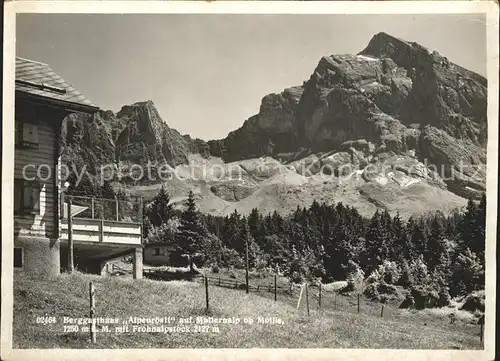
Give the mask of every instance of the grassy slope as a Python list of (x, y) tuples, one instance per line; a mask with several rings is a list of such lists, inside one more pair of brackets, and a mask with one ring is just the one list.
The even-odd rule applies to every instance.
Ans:
[[(388, 307), (383, 319), (379, 316), (378, 306), (363, 303), (361, 315), (356, 313), (351, 300), (343, 299), (344, 304), (337, 310), (332, 309), (330, 296), (325, 294), (323, 311), (317, 312), (311, 296), (311, 317), (307, 317), (303, 306), (299, 312), (294, 307), (295, 299), (281, 295), (279, 303), (252, 293), (248, 295), (241, 291), (210, 286), (210, 300), (212, 315), (216, 317), (280, 317), (285, 325), (246, 324), (232, 325), (220, 325), (220, 333), (173, 333), (169, 334), (149, 333), (97, 333), (97, 348), (143, 348), (222, 347), (301, 348), (317, 347), (332, 348), (418, 348), (423, 349), (480, 348), (477, 326), (460, 323), (450, 326), (444, 316), (440, 319), (425, 313), (414, 314)], [(50, 280), (31, 278), (16, 273), (14, 283), (14, 348), (93, 347), (88, 342), (88, 334), (64, 333), (62, 322), (49, 325), (37, 324), (34, 317), (46, 315), (60, 318), (64, 316), (88, 317), (88, 281), (93, 280), (96, 287), (96, 316), (107, 317), (184, 317), (205, 315), (205, 290), (201, 284), (184, 282), (161, 282), (146, 280), (135, 281), (124, 278), (101, 277), (78, 274), (72, 275), (62, 275)]]

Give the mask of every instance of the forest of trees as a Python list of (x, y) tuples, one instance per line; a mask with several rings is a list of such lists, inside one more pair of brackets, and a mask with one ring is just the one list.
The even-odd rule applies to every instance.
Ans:
[(181, 259), (187, 255), (199, 266), (208, 266), (244, 268), (246, 243), (248, 243), (250, 268), (258, 271), (271, 268), (282, 273), (294, 282), (319, 279), (325, 282), (362, 277), (371, 287), (366, 287), (365, 293), (377, 293), (376, 285), (392, 285), (434, 294), (436, 299), (443, 305), (448, 303), (450, 298), (469, 294), (474, 291), (484, 289), (484, 269), (486, 196), (478, 202), (469, 200), (465, 211), (446, 215), (438, 213), (403, 220), (399, 215), (392, 216), (386, 211), (378, 211), (370, 218), (361, 216), (356, 209), (342, 204), (328, 205), (315, 202), (308, 208), (298, 208), (286, 218), (277, 213), (263, 214), (256, 209), (246, 216), (235, 211), (229, 216), (221, 217), (197, 213), (193, 192), (189, 193), (186, 209), (182, 212), (173, 210), (168, 193), (162, 187), (155, 198), (145, 211), (144, 229), (146, 242), (174, 244), (178, 249), (174, 258)]

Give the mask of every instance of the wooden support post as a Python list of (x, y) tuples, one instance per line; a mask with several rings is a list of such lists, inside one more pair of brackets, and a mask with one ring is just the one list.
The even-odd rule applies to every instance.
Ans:
[(208, 314), (209, 310), (209, 297), (208, 282), (208, 278), (209, 277), (205, 276), (205, 285), (206, 301), (206, 311)]
[(249, 269), (248, 250), (248, 241), (247, 239), (245, 243), (246, 245), (245, 257), (246, 267), (245, 274), (246, 290), (247, 295), (249, 292)]
[(218, 280), (218, 286), (221, 286), (221, 278), (219, 275)]
[(142, 247), (136, 247), (133, 252), (133, 278), (136, 279), (142, 279), (143, 277), (143, 251)]
[(99, 242), (103, 242), (104, 238), (104, 221), (101, 217), (99, 224)]
[(60, 215), (59, 215), (62, 220), (64, 218), (65, 204), (65, 194), (64, 187), (61, 187), (60, 198)]
[(297, 309), (299, 308), (302, 295), (304, 287), (304, 285), (302, 285), (301, 288), (298, 301), (297, 304)]
[(274, 278), (274, 300), (277, 301), (277, 276), (275, 273)]
[(144, 221), (144, 205), (143, 196), (140, 196), (139, 201), (139, 214), (141, 225)]
[(71, 213), (72, 205), (72, 201), (71, 196), (68, 201), (68, 269), (69, 273), (73, 273), (74, 269), (74, 247), (73, 242), (73, 226), (72, 228), (73, 219)]
[(357, 311), (359, 314), (360, 310), (360, 295), (358, 292), (357, 297)]
[(115, 209), (116, 215), (116, 221), (119, 221), (119, 201), (117, 196), (115, 196), (115, 205), (116, 211)]
[(91, 320), (90, 329), (89, 327), (90, 333), (90, 338), (92, 343), (96, 343), (96, 324), (94, 319), (95, 315), (95, 291), (94, 286), (92, 281), (90, 281), (89, 286), (89, 294), (90, 308), (89, 317)]
[(318, 309), (321, 309), (321, 305), (322, 293), (322, 284), (320, 281), (319, 288), (319, 294), (318, 305)]
[(94, 205), (95, 201), (93, 196), (91, 199), (91, 218), (94, 219), (95, 209), (95, 203)]
[(381, 317), (383, 317), (384, 307), (383, 303), (382, 305), (381, 310)]
[(306, 296), (306, 300), (307, 314), (309, 317), (309, 305), (308, 290), (308, 283), (305, 284)]

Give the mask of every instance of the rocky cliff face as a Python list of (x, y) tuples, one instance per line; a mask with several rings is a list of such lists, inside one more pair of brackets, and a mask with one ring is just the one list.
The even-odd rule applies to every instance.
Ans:
[(219, 155), (228, 161), (267, 155), (280, 158), (281, 153), (297, 152), (306, 148), (313, 152), (325, 152), (344, 149), (347, 141), (365, 142), (373, 148), (370, 152), (363, 151), (365, 156), (391, 152), (402, 155), (411, 152), (418, 161), (437, 166), (445, 178), (460, 169), (464, 170), (457, 179), (445, 179), (453, 192), (462, 196), (477, 196), (484, 188), (485, 165), (487, 85), (486, 79), (451, 62), (445, 57), (416, 43), (411, 43), (380, 32), (373, 37), (366, 48), (357, 55), (333, 55), (323, 57), (309, 79), (303, 86), (289, 89), (278, 95), (272, 94), (263, 99), (259, 114), (252, 117), (239, 129), (231, 133), (225, 139), (210, 143), (213, 154)]
[[(416, 43), (408, 42), (380, 32), (372, 38), (366, 48), (358, 54), (329, 55), (322, 57), (309, 79), (300, 86), (291, 87), (278, 94), (268, 94), (262, 100), (259, 113), (251, 117), (224, 139), (205, 141), (182, 135), (164, 123), (151, 100), (125, 106), (117, 113), (99, 112), (93, 116), (72, 115), (65, 122), (63, 130), (63, 159), (94, 168), (107, 161), (122, 164), (166, 163), (173, 167), (180, 167), (184, 170), (194, 154), (201, 154), (200, 162), (213, 162), (228, 167), (237, 166), (227, 171), (230, 176), (235, 168), (243, 172), (243, 177), (236, 182), (229, 178), (205, 179), (201, 182), (188, 181), (170, 190), (177, 197), (176, 188), (185, 192), (188, 185), (197, 189), (201, 197), (200, 204), (204, 211), (215, 212), (225, 209), (229, 212), (238, 207), (244, 212), (254, 207), (292, 209), (312, 199), (325, 200), (332, 198), (356, 205), (401, 211), (398, 205), (408, 202), (409, 211), (419, 202), (421, 210), (432, 204), (438, 209), (449, 200), (450, 206), (460, 205), (465, 197), (478, 197), (485, 190), (487, 125), (486, 115), (487, 97), (487, 83), (485, 78), (451, 62), (445, 57)], [(331, 175), (336, 179), (319, 180), (321, 175)], [(346, 183), (346, 177), (357, 178)]]
[(124, 106), (116, 115), (110, 111), (100, 111), (91, 116), (82, 114), (73, 114), (66, 118), (63, 124), (62, 139), (63, 162), (74, 163), (79, 167), (85, 164), (95, 175), (97, 168), (105, 164), (115, 164), (126, 165), (137, 164), (144, 165), (149, 162), (154, 165), (168, 164), (173, 167), (187, 163), (189, 154), (198, 153), (206, 157), (209, 156), (209, 148), (207, 143), (199, 139), (193, 139), (188, 135), (182, 135), (176, 130), (169, 127), (161, 118), (153, 102), (147, 101)]
[(224, 140), (208, 141), (211, 154), (215, 156), (220, 156), (229, 161), (258, 157), (264, 155), (271, 155), (283, 152), (292, 152), (297, 150), (301, 145), (298, 136), (297, 120), (296, 116), (297, 112), (297, 107), (303, 93), (303, 87), (298, 86), (286, 89), (281, 94), (270, 94), (264, 97), (261, 104), (259, 113), (245, 121), (242, 127), (230, 133)]

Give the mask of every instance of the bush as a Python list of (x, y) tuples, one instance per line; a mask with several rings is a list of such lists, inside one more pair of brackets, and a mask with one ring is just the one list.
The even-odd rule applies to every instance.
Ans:
[(355, 262), (351, 261), (349, 261), (348, 268), (348, 276), (347, 278), (348, 288), (360, 293), (362, 292), (364, 280), (364, 273), (359, 266)]
[(380, 264), (376, 270), (371, 273), (367, 279), (367, 283), (382, 282), (389, 284), (395, 284), (401, 277), (401, 271), (395, 261), (389, 261), (385, 260), (382, 264)]
[(444, 307), (449, 305), (451, 300), (451, 298), (448, 288), (442, 288), (438, 295), (438, 307)]
[(365, 288), (364, 292), (363, 292), (365, 296), (374, 301), (378, 301), (380, 300), (380, 296), (377, 287), (377, 283), (369, 283)]
[(401, 271), (401, 275), (398, 280), (397, 284), (405, 288), (410, 288), (414, 283), (413, 275), (412, 275), (410, 267), (406, 260), (404, 260), (402, 264)]
[(373, 282), (366, 286), (363, 293), (370, 299), (374, 301), (385, 302), (391, 300), (396, 300), (404, 298), (400, 291), (396, 286), (382, 282)]
[(400, 305), (399, 308), (403, 308), (412, 309), (415, 307), (415, 304), (413, 296), (410, 294), (408, 294), (405, 299)]
[(484, 290), (480, 290), (482, 291), (477, 291), (473, 292), (466, 297), (463, 306), (462, 304), (461, 310), (464, 310), (472, 312), (479, 311), (484, 312), (485, 308), (485, 295)]
[(224, 247), (222, 248), (221, 257), (222, 265), (226, 267), (243, 268), (244, 268), (245, 265), (243, 260), (235, 249), (231, 249)]
[(218, 265), (216, 264), (214, 265), (213, 265), (211, 270), (212, 270), (213, 273), (219, 273), (220, 271), (220, 269)]
[(411, 290), (411, 294), (414, 299), (414, 304), (416, 309), (420, 309), (437, 307), (439, 304), (439, 296), (438, 292), (427, 287), (421, 286), (417, 286)]

